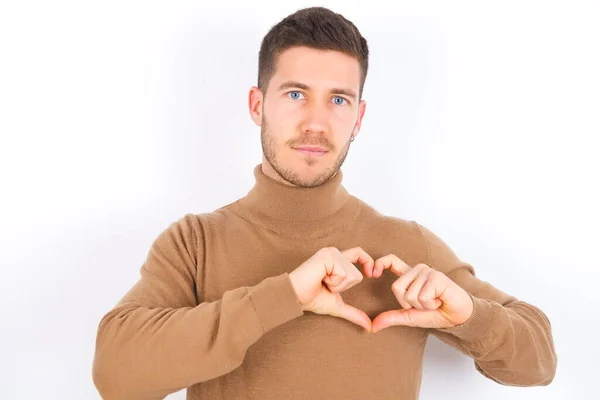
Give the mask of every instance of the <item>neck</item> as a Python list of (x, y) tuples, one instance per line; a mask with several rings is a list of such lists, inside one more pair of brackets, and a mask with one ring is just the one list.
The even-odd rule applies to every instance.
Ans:
[(356, 217), (359, 209), (357, 199), (350, 195), (342, 185), (343, 175), (341, 171), (325, 183), (317, 187), (309, 188), (295, 186), (271, 176), (267, 167), (264, 171), (260, 164), (254, 168), (255, 184), (248, 194), (237, 202), (236, 210), (251, 222), (262, 226), (278, 233), (296, 237), (317, 237), (324, 234)]

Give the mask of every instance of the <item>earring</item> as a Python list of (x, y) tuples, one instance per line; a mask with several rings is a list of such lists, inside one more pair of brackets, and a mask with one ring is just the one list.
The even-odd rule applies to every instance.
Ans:
[(351, 139), (350, 141), (353, 142), (355, 138), (354, 134), (353, 136), (352, 134)]

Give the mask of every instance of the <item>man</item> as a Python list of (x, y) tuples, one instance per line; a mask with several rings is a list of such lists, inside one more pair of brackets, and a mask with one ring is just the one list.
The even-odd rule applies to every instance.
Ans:
[(475, 277), (473, 267), (459, 259), (438, 236), (416, 222), (382, 215), (343, 189), (341, 167), (366, 111), (362, 93), (368, 67), (368, 44), (349, 20), (324, 8), (308, 8), (292, 14), (273, 27), (265, 37), (260, 48), (258, 85), (249, 92), (249, 111), (254, 122), (260, 127), (264, 158), (254, 171), (256, 183), (246, 196), (209, 214), (186, 215), (166, 228), (152, 244), (138, 282), (100, 322), (93, 371), (94, 382), (104, 399), (159, 399), (187, 387), (187, 399), (418, 399), (421, 378), (422, 358), (429, 333), (473, 358), (478, 372), (502, 384), (522, 386), (547, 385), (554, 379), (556, 358), (549, 321), (541, 310), (506, 294)]

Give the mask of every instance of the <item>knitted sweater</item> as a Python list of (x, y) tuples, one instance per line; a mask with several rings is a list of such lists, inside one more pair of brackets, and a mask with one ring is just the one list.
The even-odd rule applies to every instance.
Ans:
[[(246, 196), (215, 211), (203, 214), (188, 214), (171, 224), (155, 238), (142, 266), (139, 280), (99, 322), (93, 370), (94, 383), (104, 400), (156, 400), (187, 387), (187, 400), (230, 399), (339, 399), (418, 400), (423, 356), (428, 335), (434, 335), (473, 359), (475, 367), (483, 376), (505, 385), (528, 386), (549, 384), (553, 379), (557, 362), (549, 320), (540, 309), (505, 293), (475, 276), (474, 267), (460, 259), (439, 237), (417, 222), (383, 215), (351, 194), (342, 186), (342, 172), (317, 189), (288, 186), (268, 178), (258, 165), (254, 170), (256, 184)], [(375, 259), (393, 253), (412, 267), (421, 262), (446, 274), (473, 297), (473, 315), (463, 324), (452, 328), (434, 329), (394, 326), (373, 334), (341, 318), (303, 312), (288, 274), (322, 247), (335, 247), (341, 250), (360, 246)], [(384, 311), (401, 308), (390, 287), (398, 277), (387, 270), (380, 278), (368, 278), (341, 294), (345, 302), (362, 310), (372, 319)]]

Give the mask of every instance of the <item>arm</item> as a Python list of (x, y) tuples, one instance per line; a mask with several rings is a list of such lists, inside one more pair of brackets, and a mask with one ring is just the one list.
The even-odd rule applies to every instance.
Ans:
[(268, 278), (255, 286), (237, 288), (224, 293), (220, 301), (204, 302), (196, 298), (196, 286), (197, 268), (201, 268), (204, 255), (202, 229), (196, 216), (186, 216), (163, 231), (154, 242), (141, 269), (141, 277), (117, 305), (101, 319), (98, 329), (93, 367), (93, 381), (103, 399), (154, 400), (164, 399), (167, 395), (190, 386), (225, 374), (236, 368), (243, 362), (247, 349), (268, 331), (303, 314), (297, 297), (287, 274)]
[(418, 225), (424, 240), (429, 266), (445, 273), (471, 296), (474, 306), (472, 315), (464, 324), (450, 328), (432, 329), (431, 333), (436, 337), (474, 359), (476, 369), (483, 375), (501, 384), (515, 386), (537, 386), (550, 384), (554, 378), (557, 364), (557, 357), (554, 346), (550, 323), (546, 315), (538, 308), (504, 293), (488, 283), (476, 278), (473, 267), (460, 261), (444, 242), (429, 230)]

